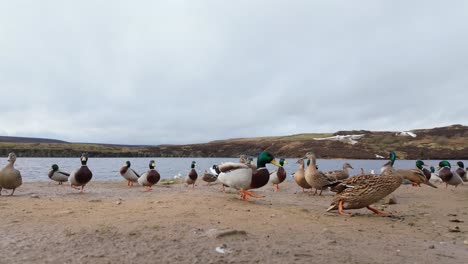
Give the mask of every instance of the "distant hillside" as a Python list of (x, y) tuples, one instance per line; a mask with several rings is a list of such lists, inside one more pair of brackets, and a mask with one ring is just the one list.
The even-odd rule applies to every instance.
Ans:
[[(1, 142), (4, 137), (0, 137), (0, 155), (5, 156), (11, 151), (15, 151), (20, 156), (43, 157), (77, 157), (83, 152), (87, 152), (94, 157), (236, 157), (241, 154), (254, 156), (266, 149), (278, 157), (302, 157), (307, 151), (315, 151), (320, 158), (374, 159), (376, 155), (385, 156), (392, 150), (396, 152), (399, 158), (406, 159), (453, 159), (468, 160), (468, 126), (458, 125), (451, 126), (428, 129), (418, 129), (412, 130), (407, 133), (359, 130), (351, 131), (339, 131), (335, 133), (313, 133), (274, 137), (243, 138), (214, 141), (202, 144), (176, 145), (144, 146), (111, 145), (107, 144), (90, 144), (68, 143), (59, 141), (39, 142), (35, 138), (31, 143), (19, 142)], [(349, 135), (355, 135), (352, 139)]]
[(0, 136), (0, 142), (7, 142), (26, 143), (67, 143), (69, 142), (59, 140), (51, 139), (40, 138), (20, 137)]

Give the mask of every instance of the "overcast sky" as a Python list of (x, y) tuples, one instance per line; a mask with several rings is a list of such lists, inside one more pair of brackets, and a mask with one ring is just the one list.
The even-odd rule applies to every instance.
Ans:
[(178, 1), (99, 1), (0, 0), (0, 135), (46, 137), (75, 142), (92, 142), (134, 144), (196, 143), (225, 138), (282, 135), (310, 132), (332, 132), (351, 129), (387, 130), (402, 130), (468, 123), (468, 1), (329, 1), (294, 0)]

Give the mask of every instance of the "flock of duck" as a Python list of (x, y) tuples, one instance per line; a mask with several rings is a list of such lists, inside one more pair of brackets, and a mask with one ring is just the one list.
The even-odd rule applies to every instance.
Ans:
[[(319, 170), (314, 153), (308, 152), (304, 157), (297, 160), (298, 169), (293, 175), (294, 180), (303, 192), (307, 189), (315, 189), (314, 195), (321, 195), (323, 190), (329, 190), (336, 193), (327, 211), (336, 210), (342, 215), (351, 215), (342, 210), (366, 208), (379, 215), (388, 216), (389, 214), (376, 209), (370, 206), (395, 191), (405, 180), (416, 186), (426, 185), (437, 188), (430, 180), (441, 181), (448, 185), (457, 186), (467, 181), (467, 172), (462, 161), (457, 162), (458, 169), (452, 170), (450, 163), (446, 160), (440, 161), (437, 167), (438, 173), (434, 167), (426, 168), (427, 164), (420, 160), (416, 161), (416, 169), (397, 169), (393, 168), (396, 158), (395, 152), (390, 152), (389, 161), (382, 166), (380, 175), (367, 174), (361, 168), (361, 174), (350, 177), (348, 169), (354, 168), (348, 163), (344, 163), (342, 170), (323, 172)], [(254, 166), (253, 159), (241, 154), (239, 162), (230, 162), (214, 165), (199, 178), (208, 183), (219, 181), (223, 188), (228, 187), (240, 190), (241, 199), (251, 201), (250, 197), (260, 198), (264, 196), (253, 193), (251, 189), (257, 189), (271, 183), (275, 190), (279, 190), (279, 184), (286, 179), (287, 173), (283, 167), (287, 162), (282, 158), (278, 162), (271, 153), (264, 151), (257, 158), (257, 164)], [(87, 167), (88, 155), (84, 153), (80, 156), (81, 166), (70, 174), (59, 170), (58, 164), (52, 165), (48, 175), (50, 179), (61, 183), (68, 182), (72, 188), (77, 189), (82, 193), (84, 188), (91, 180), (93, 175), (91, 170)], [(127, 182), (128, 187), (137, 182), (148, 191), (152, 190), (152, 186), (158, 183), (161, 177), (157, 170), (155, 161), (151, 160), (147, 171), (140, 175), (131, 168), (131, 164), (128, 160), (120, 170), (120, 174)], [(14, 194), (16, 188), (23, 184), (20, 171), (13, 167), (17, 157), (12, 152), (8, 156), (8, 164), (0, 172), (0, 196), (2, 189), (12, 190), (10, 196)], [(198, 178), (195, 161), (192, 161), (190, 170), (185, 178), (185, 183), (193, 188)], [(270, 173), (265, 165), (271, 163), (279, 168)], [(303, 161), (307, 159), (307, 167)]]

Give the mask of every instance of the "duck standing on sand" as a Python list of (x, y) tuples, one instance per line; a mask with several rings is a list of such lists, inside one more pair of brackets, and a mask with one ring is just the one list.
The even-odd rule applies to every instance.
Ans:
[(124, 165), (120, 170), (120, 175), (127, 180), (127, 184), (129, 187), (133, 186), (134, 183), (138, 182), (140, 175), (134, 171), (131, 167), (131, 165), (130, 161), (126, 161), (126, 162)]
[(246, 196), (260, 198), (265, 196), (256, 195), (248, 190), (260, 188), (268, 183), (270, 175), (266, 166), (267, 162), (279, 167), (281, 166), (275, 159), (273, 155), (265, 151), (260, 153), (257, 159), (257, 166), (247, 164), (230, 162), (219, 165), (214, 165), (211, 169), (212, 173), (218, 175), (218, 180), (223, 184), (240, 191), (242, 200), (252, 201)]
[(91, 170), (87, 167), (88, 155), (85, 153), (83, 153), (80, 158), (81, 160), (81, 164), (82, 164), (80, 168), (72, 172), (68, 179), (69, 184), (72, 188), (80, 190), (80, 194), (84, 192), (84, 188), (87, 183), (89, 183), (92, 178), (92, 174)]
[[(201, 178), (203, 181), (207, 182), (207, 186), (216, 181), (217, 179), (217, 175), (215, 175), (211, 173), (206, 170), (204, 170), (204, 172)], [(223, 187), (224, 189), (224, 186)]]
[(319, 195), (321, 195), (322, 191), (326, 189), (331, 185), (336, 182), (336, 181), (327, 177), (323, 172), (319, 171), (316, 167), (316, 157), (314, 153), (310, 152), (308, 152), (304, 158), (310, 160), (310, 164), (305, 171), (305, 178), (308, 184), (313, 188), (315, 188), (315, 192), (314, 195), (317, 194), (317, 190), (321, 190), (320, 191)]
[[(275, 190), (275, 191), (279, 191), (279, 184), (283, 182), (286, 178), (287, 174), (283, 166), (288, 163), (283, 158), (279, 160), (280, 168), (279, 166), (278, 169), (270, 173), (270, 176), (269, 183), (272, 183)], [(275, 186), (276, 184), (276, 188)]]
[(349, 178), (350, 175), (348, 169), (353, 169), (353, 168), (349, 163), (345, 163), (343, 164), (343, 168), (342, 170), (338, 170), (332, 171), (325, 173), (326, 176), (331, 179), (339, 180), (343, 180)]
[(382, 175), (378, 176), (371, 174), (360, 175), (347, 179), (334, 188), (339, 190), (335, 196), (330, 207), (326, 210), (329, 211), (338, 209), (340, 215), (350, 216), (350, 214), (343, 211), (343, 209), (359, 209), (365, 207), (376, 214), (384, 216), (390, 216), (389, 213), (382, 212), (370, 206), (395, 191), (402, 183), (406, 176), (399, 173), (394, 170), (393, 167), (388, 167)]
[(138, 183), (144, 187), (147, 191), (151, 191), (152, 190), (151, 186), (155, 185), (160, 180), (160, 176), (159, 171), (155, 170), (156, 164), (154, 160), (149, 161), (149, 170), (143, 173), (138, 179)]
[(8, 156), (8, 164), (1, 170), (0, 171), (0, 196), (1, 194), (2, 188), (7, 189), (11, 189), (12, 191), (10, 195), (11, 196), (13, 195), (16, 189), (17, 188), (22, 185), (22, 177), (20, 171), (14, 168), (14, 164), (17, 158), (15, 153), (11, 152)]
[(301, 187), (303, 192), (305, 192), (305, 189), (310, 189), (312, 188), (307, 182), (305, 179), (304, 165), (304, 161), (303, 159), (299, 159), (296, 163), (300, 165), (299, 166), (297, 170), (294, 174), (293, 177), (296, 183)]
[(467, 172), (465, 171), (465, 167), (463, 162), (459, 161), (456, 163), (458, 166), (458, 167), (455, 171), (456, 175), (457, 173), (463, 181), (466, 182), (468, 181), (467, 176)]
[(416, 167), (421, 171), (422, 171), (428, 181), (429, 181), (432, 175), (431, 171), (423, 167), (424, 166), (430, 166), (426, 164), (423, 161), (419, 160), (418, 160), (416, 162)]
[[(381, 173), (384, 173), (385, 170), (389, 168), (393, 168), (394, 162), (395, 164), (396, 156), (395, 152), (391, 151), (389, 154), (389, 161), (382, 166), (381, 169)], [(371, 174), (374, 174), (372, 171)]]
[(59, 170), (59, 166), (57, 164), (53, 164), (51, 167), (51, 169), (48, 174), (48, 176), (51, 180), (56, 181), (57, 181), (60, 186), (61, 184), (62, 186), (63, 182), (67, 182), (70, 175), (70, 174)]
[(442, 180), (435, 171), (435, 169), (432, 165), (430, 168), (431, 174), (431, 178), (433, 182), (441, 183), (443, 182)]
[[(419, 169), (419, 167), (416, 168), (416, 169), (398, 169), (398, 170), (396, 170), (396, 173), (398, 173), (404, 176), (404, 178), (410, 180), (413, 186), (418, 186), (421, 187), (421, 185), (420, 184), (425, 184), (431, 187), (438, 188), (429, 181), (427, 178), (427, 177), (423, 170)], [(422, 166), (422, 165), (426, 165), (422, 162), (422, 165), (421, 165), (421, 161), (420, 162), (416, 162), (416, 165), (421, 165)], [(427, 173), (431, 173), (427, 170)], [(386, 171), (383, 172), (386, 173)]]
[(445, 160), (441, 161), (440, 161), (438, 166), (439, 172), (438, 174), (441, 179), (445, 184), (446, 182), (446, 188), (450, 185), (454, 185), (456, 188), (459, 184), (463, 184), (463, 182), (461, 178), (458, 174), (452, 172), (451, 170), (451, 166), (449, 162)]
[(185, 181), (187, 184), (187, 186), (192, 185), (192, 188), (194, 188), (196, 180), (197, 180), (198, 176), (197, 172), (195, 168), (196, 168), (196, 162), (194, 161), (192, 161), (191, 165), (191, 169), (185, 179)]

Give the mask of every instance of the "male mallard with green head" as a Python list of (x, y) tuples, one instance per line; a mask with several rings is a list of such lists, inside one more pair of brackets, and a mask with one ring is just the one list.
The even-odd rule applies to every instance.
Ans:
[[(382, 175), (378, 176), (371, 174), (359, 175), (348, 179), (339, 184), (335, 189), (339, 190), (335, 196), (330, 206), (327, 211), (335, 210), (338, 209), (340, 215), (350, 216), (350, 214), (343, 211), (343, 209), (359, 209), (365, 207), (375, 213), (384, 216), (389, 216), (389, 213), (382, 212), (369, 206), (395, 191), (402, 183), (406, 176), (399, 173), (394, 170), (393, 167), (388, 167)], [(336, 188), (341, 186), (343, 188)]]
[(192, 185), (192, 188), (194, 188), (196, 180), (197, 180), (198, 176), (197, 172), (195, 168), (196, 168), (196, 162), (194, 161), (192, 161), (191, 165), (191, 169), (185, 179), (185, 181), (187, 184), (187, 186)]
[[(270, 173), (270, 176), (269, 183), (273, 184), (273, 188), (277, 191), (279, 190), (279, 184), (283, 182), (286, 178), (287, 174), (283, 166), (287, 163), (285, 159), (281, 158), (279, 162), (280, 166), (278, 169)], [(276, 188), (275, 186), (276, 184)]]
[(59, 170), (59, 166), (57, 164), (53, 164), (51, 167), (51, 169), (48, 174), (48, 176), (51, 180), (56, 181), (57, 181), (59, 185), (62, 185), (63, 182), (67, 182), (70, 175), (70, 174)]
[(1, 170), (0, 171), (0, 196), (1, 194), (2, 188), (7, 189), (11, 189), (12, 191), (10, 195), (11, 196), (13, 195), (16, 189), (17, 188), (22, 185), (22, 178), (21, 174), (19, 170), (15, 169), (14, 164), (17, 158), (15, 153), (11, 152), (8, 156), (8, 164)]
[(310, 161), (310, 165), (306, 168), (305, 173), (305, 178), (308, 184), (313, 188), (315, 188), (315, 192), (314, 195), (317, 194), (317, 190), (321, 190), (320, 191), (319, 195), (321, 195), (322, 191), (326, 189), (332, 184), (336, 182), (336, 181), (327, 177), (323, 172), (319, 171), (318, 170), (316, 166), (316, 157), (314, 153), (310, 152), (308, 152), (304, 158), (304, 159), (308, 159)]
[(467, 172), (466, 174), (464, 163), (460, 161), (459, 160), (456, 164), (458, 165), (458, 167), (455, 171), (456, 175), (457, 173), (463, 181), (466, 182), (468, 181), (467, 176)]
[(440, 161), (438, 166), (437, 166), (439, 170), (439, 176), (446, 185), (446, 189), (449, 185), (454, 185), (456, 188), (459, 184), (463, 184), (461, 177), (457, 174), (452, 172), (451, 170), (451, 166), (449, 162), (445, 160), (442, 161)]
[(134, 183), (138, 182), (140, 175), (131, 168), (131, 163), (130, 161), (126, 161), (124, 165), (120, 170), (120, 174), (123, 178), (127, 180), (127, 186), (131, 187)]
[(80, 158), (81, 162), (81, 167), (78, 169), (72, 172), (68, 179), (69, 184), (72, 188), (80, 190), (80, 194), (84, 192), (84, 188), (87, 183), (89, 183), (92, 178), (92, 174), (91, 170), (87, 167), (88, 155), (85, 153), (83, 153)]
[(391, 151), (389, 154), (389, 161), (384, 164), (381, 168), (381, 173), (385, 173), (383, 172), (388, 168), (393, 168), (394, 162), (395, 164), (396, 156), (395, 152)]
[[(426, 175), (424, 171), (419, 168), (419, 166), (427, 166), (421, 161), (417, 161), (416, 163), (417, 169), (399, 169), (395, 171), (405, 176), (405, 178), (410, 180), (411, 181), (413, 186), (417, 186), (421, 187), (420, 183), (421, 184), (425, 184), (430, 186), (434, 188), (438, 188), (435, 186), (428, 180)], [(430, 178), (430, 173), (427, 169), (427, 173), (428, 173)]]
[(353, 169), (353, 167), (348, 163), (344, 163), (342, 168), (344, 169), (340, 170), (330, 171), (324, 174), (331, 179), (339, 180), (343, 180), (349, 178), (350, 175), (348, 169)]
[(151, 191), (152, 190), (151, 186), (155, 185), (160, 180), (160, 176), (159, 172), (155, 169), (156, 165), (155, 161), (151, 160), (149, 163), (149, 170), (143, 173), (138, 179), (138, 183), (144, 187), (147, 191)]
[(242, 200), (252, 201), (246, 196), (250, 196), (259, 198), (264, 196), (257, 195), (249, 191), (250, 190), (262, 187), (268, 183), (270, 175), (266, 166), (267, 162), (279, 167), (281, 166), (275, 159), (273, 155), (265, 151), (257, 157), (257, 167), (247, 164), (229, 162), (219, 165), (215, 165), (211, 168), (212, 172), (218, 175), (218, 180), (227, 186), (240, 190)]
[(416, 163), (416, 165), (417, 169), (418, 169), (423, 172), (423, 173), (428, 181), (430, 180), (431, 176), (431, 171), (423, 167), (424, 166), (430, 166), (426, 164), (421, 160), (417, 160)]

